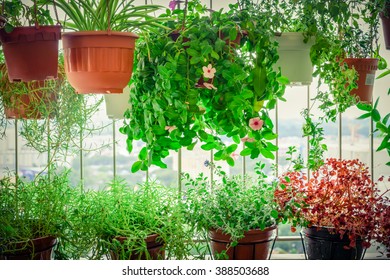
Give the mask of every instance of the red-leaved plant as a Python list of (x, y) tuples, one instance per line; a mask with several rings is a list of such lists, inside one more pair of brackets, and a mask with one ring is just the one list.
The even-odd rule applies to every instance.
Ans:
[[(309, 227), (325, 227), (332, 233), (339, 233), (343, 237), (346, 233), (350, 240), (349, 247), (355, 247), (357, 238), (363, 239), (363, 247), (368, 248), (373, 238), (388, 242), (389, 224), (388, 220), (389, 214), (385, 215), (384, 210), (389, 211), (376, 185), (372, 182), (368, 168), (358, 160), (340, 160), (329, 157), (319, 169), (313, 172), (309, 180), (304, 173), (297, 171), (287, 172), (280, 179), (279, 187), (275, 192), (275, 197), (280, 207), (280, 218), (284, 223), (291, 222), (293, 232), (296, 226)], [(379, 223), (380, 219), (387, 222), (387, 232)]]

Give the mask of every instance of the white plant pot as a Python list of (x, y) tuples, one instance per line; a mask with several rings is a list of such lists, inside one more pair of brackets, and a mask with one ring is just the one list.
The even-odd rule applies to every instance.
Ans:
[(124, 114), (127, 109), (131, 109), (131, 104), (129, 103), (130, 95), (130, 87), (126, 86), (128, 87), (125, 87), (122, 94), (106, 94), (104, 95), (106, 107), (106, 113), (109, 119), (122, 119), (124, 118)]
[(302, 33), (298, 32), (287, 32), (280, 35), (282, 36), (275, 36), (275, 40), (279, 43), (278, 53), (280, 57), (274, 67), (276, 71), (280, 66), (282, 75), (288, 78), (290, 82), (290, 85), (310, 85), (312, 81), (313, 68), (310, 57), (310, 48), (314, 43), (314, 39), (311, 37), (307, 43), (303, 42), (304, 38)]

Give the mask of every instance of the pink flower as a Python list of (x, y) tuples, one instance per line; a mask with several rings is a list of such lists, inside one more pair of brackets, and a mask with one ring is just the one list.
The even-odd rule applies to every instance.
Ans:
[(243, 138), (241, 138), (241, 141), (244, 142), (254, 142), (255, 140), (256, 139), (246, 136)]
[(208, 89), (212, 89), (217, 90), (217, 89), (213, 84), (204, 82), (203, 85), (205, 87)]
[(264, 122), (258, 117), (254, 117), (256, 118), (251, 118), (249, 121), (249, 127), (250, 127), (254, 130), (260, 130), (262, 127)]
[(206, 78), (212, 79), (213, 78), (215, 73), (216, 73), (216, 69), (212, 67), (212, 65), (210, 64), (206, 67), (205, 65), (202, 69), (203, 71), (203, 76)]
[(177, 1), (174, 0), (169, 2), (169, 7), (172, 11), (175, 10), (176, 4), (177, 6)]
[(177, 128), (174, 124), (173, 126), (165, 126), (165, 130), (168, 130), (169, 133), (176, 129)]

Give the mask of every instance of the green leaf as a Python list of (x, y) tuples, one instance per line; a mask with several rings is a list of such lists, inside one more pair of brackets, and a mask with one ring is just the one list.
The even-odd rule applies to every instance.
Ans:
[(148, 153), (147, 152), (147, 148), (145, 147), (143, 147), (139, 153), (138, 158), (141, 160), (146, 160), (147, 158)]
[(134, 173), (140, 170), (141, 169), (142, 161), (138, 161), (134, 162), (131, 168), (131, 172)]
[(233, 153), (237, 148), (238, 147), (237, 144), (233, 144), (231, 145), (226, 148), (226, 152), (229, 154)]
[(276, 158), (275, 157), (274, 154), (266, 149), (264, 149), (264, 148), (260, 150), (260, 152), (265, 158), (272, 159), (272, 160)]
[(358, 104), (356, 105), (358, 109), (369, 112), (372, 110), (372, 105), (370, 104), (364, 103), (358, 102), (360, 103), (356, 103)]
[(371, 117), (371, 113), (366, 113), (362, 115), (357, 118), (358, 119), (365, 119)]
[(273, 209), (270, 214), (271, 214), (271, 216), (275, 219), (277, 219), (279, 215), (278, 211), (274, 209)]
[(290, 81), (289, 80), (288, 78), (284, 76), (279, 76), (281, 77), (277, 77), (277, 81), (283, 85), (288, 85)]
[(252, 149), (250, 148), (247, 148), (243, 149), (240, 153), (241, 156), (247, 156), (251, 155)]
[(378, 79), (385, 77), (385, 76), (390, 75), (390, 69), (384, 72), (377, 76), (379, 77), (375, 78)]
[(390, 131), (388, 131), (388, 128), (386, 126), (379, 122), (376, 123), (376, 128), (383, 132), (384, 133), (390, 133)]
[(214, 49), (211, 53), (211, 57), (216, 58), (214, 59), (219, 60), (220, 58), (220, 57), (216, 51), (215, 53)]
[(238, 32), (236, 28), (231, 28), (229, 32), (229, 39), (232, 41), (234, 41), (237, 37)]
[(202, 149), (208, 151), (213, 149), (214, 147), (215, 149), (215, 144), (212, 142), (208, 143), (207, 143), (201, 146)]
[(202, 130), (199, 130), (198, 133), (199, 136), (202, 141), (207, 141), (209, 134)]
[(377, 109), (373, 109), (371, 113), (372, 115), (373, 121), (376, 122), (380, 121), (380, 117), (381, 119), (379, 111)]
[(226, 161), (230, 166), (234, 166), (235, 163), (233, 158), (232, 157), (228, 157), (227, 156)]

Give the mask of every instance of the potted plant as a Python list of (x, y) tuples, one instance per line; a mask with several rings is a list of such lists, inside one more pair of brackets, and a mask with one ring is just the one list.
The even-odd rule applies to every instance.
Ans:
[(383, 9), (380, 13), (380, 17), (382, 21), (383, 33), (385, 42), (385, 46), (387, 50), (390, 50), (390, 1), (388, 0), (384, 0), (384, 4)]
[(76, 249), (77, 254), (99, 259), (106, 257), (113, 259), (151, 259), (155, 260), (168, 259), (184, 259), (190, 256), (192, 233), (186, 230), (184, 226), (184, 214), (182, 206), (174, 190), (154, 182), (146, 183), (133, 187), (121, 179), (117, 179), (108, 184), (104, 190), (96, 191), (81, 192), (74, 208), (70, 209), (72, 224), (72, 238), (63, 246), (68, 247), (68, 254)]
[[(150, 5), (134, 6), (134, 0), (126, 1), (123, 5), (120, 1), (102, 0), (93, 0), (85, 1), (73, 0), (69, 1), (63, 0), (55, 0), (55, 5), (65, 13), (67, 18), (63, 23), (65, 28), (76, 31), (63, 33), (63, 45), (65, 61), (65, 69), (68, 80), (78, 93), (121, 93), (130, 80), (133, 68), (133, 60), (135, 41), (139, 36), (129, 31), (143, 30), (154, 23), (153, 17), (148, 14), (158, 10), (160, 6)], [(52, 5), (54, 1), (45, 1)]]
[(18, 177), (7, 176), (0, 180), (0, 209), (1, 213), (0, 218), (0, 259), (14, 260), (15, 259), (52, 259), (53, 250), (57, 243), (59, 238), (63, 237), (67, 224), (66, 220), (67, 214), (67, 209), (71, 194), (68, 179), (68, 172), (62, 172), (57, 174), (51, 171), (49, 175), (39, 174), (33, 181), (29, 182), (25, 181)]
[[(141, 140), (147, 144), (139, 154), (139, 160), (133, 164), (132, 171), (145, 170), (152, 164), (165, 168), (164, 158), (168, 156), (170, 151), (177, 151), (181, 148), (191, 149), (199, 143), (204, 151), (215, 150), (214, 159), (227, 161), (231, 165), (235, 164), (231, 154), (238, 148), (242, 138), (247, 139), (242, 155), (250, 155), (252, 159), (261, 156), (273, 158), (273, 153), (277, 148), (269, 141), (276, 138), (269, 113), (275, 106), (277, 99), (283, 96), (286, 80), (272, 68), (276, 58), (276, 43), (271, 41), (272, 33), (266, 27), (266, 13), (258, 15), (255, 27), (252, 23), (251, 15), (238, 9), (238, 4), (231, 5), (231, 10), (226, 13), (219, 11), (206, 16), (206, 8), (201, 5), (199, 1), (188, 1), (184, 10), (167, 11), (162, 17), (170, 17), (179, 20), (163, 23), (171, 29), (161, 28), (138, 41), (139, 46), (136, 51), (136, 69), (132, 81), (133, 86), (130, 96), (133, 109), (125, 114), (125, 123), (120, 131), (128, 136), (127, 148), (131, 152), (133, 140)], [(241, 30), (245, 30), (248, 35), (243, 37), (239, 44), (229, 44), (225, 37), (220, 38), (220, 34), (229, 34), (229, 41), (234, 42)], [(223, 142), (224, 137), (230, 138), (234, 144)], [(245, 21), (237, 20), (238, 16), (242, 17)], [(172, 34), (176, 34), (176, 38), (172, 38)]]
[[(5, 56), (5, 60), (8, 71), (8, 76), (10, 81), (22, 81), (26, 82), (34, 80), (41, 80), (57, 78), (58, 61), (58, 43), (61, 37), (60, 25), (53, 25), (53, 21), (48, 10), (42, 5), (37, 5), (36, 0), (32, 6), (27, 5), (22, 0), (16, 1), (4, 1), (2, 5), (3, 9), (3, 16), (4, 21), (0, 30), (0, 39)], [(22, 26), (27, 23), (30, 26)]]
[(297, 226), (301, 226), (303, 242), (307, 258), (312, 259), (361, 259), (366, 248), (370, 247), (370, 241), (373, 240), (377, 223), (377, 214), (376, 209), (380, 206), (379, 191), (371, 180), (368, 169), (363, 163), (356, 159), (352, 160), (338, 160), (330, 157), (324, 164), (311, 174), (310, 179), (300, 171), (289, 171), (280, 177), (279, 187), (275, 192), (275, 198), (280, 208), (280, 218), (284, 223), (290, 222), (294, 232)]
[(257, 163), (256, 170), (257, 178), (243, 177), (239, 175), (230, 177), (219, 167), (215, 167), (215, 174), (221, 178), (212, 182), (202, 174), (193, 180), (187, 173), (183, 177), (187, 188), (186, 197), (188, 212), (188, 223), (194, 225), (197, 230), (204, 235), (211, 245), (212, 254), (218, 259), (266, 259), (270, 258), (277, 233), (276, 221), (278, 217), (277, 207), (273, 195), (276, 185), (275, 183), (269, 183), (267, 177), (263, 171), (265, 164)]

